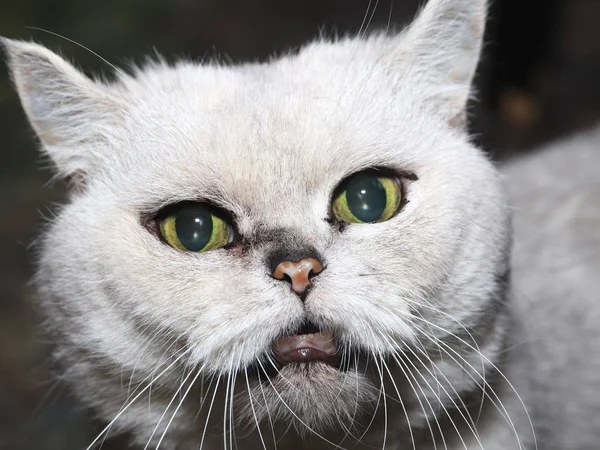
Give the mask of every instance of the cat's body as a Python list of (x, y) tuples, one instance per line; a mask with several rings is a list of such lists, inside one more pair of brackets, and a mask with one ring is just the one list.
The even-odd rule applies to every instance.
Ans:
[[(377, 36), (315, 43), (294, 54), (268, 63), (231, 67), (157, 64), (109, 85), (90, 81), (53, 53), (34, 44), (5, 41), (14, 80), (32, 124), (60, 173), (75, 180), (72, 197), (42, 238), (36, 286), (65, 380), (112, 432), (127, 431), (139, 447), (171, 449), (362, 448), (534, 449), (534, 429), (540, 449), (588, 449), (599, 439), (595, 348), (599, 348), (597, 286), (600, 209), (594, 202), (600, 191), (592, 160), (600, 162), (597, 133), (566, 144), (568, 155), (555, 148), (505, 166), (503, 177), (469, 141), (465, 131), (465, 108), (480, 48), (485, 16), (484, 0), (432, 0), (412, 26), (398, 37)], [(511, 228), (511, 209), (515, 215), (514, 246)], [(366, 199), (362, 210), (352, 199)]]
[(512, 380), (528, 378), (532, 381), (520, 390), (526, 397), (539, 434), (544, 437), (539, 448), (562, 449), (596, 449), (600, 442), (600, 360), (597, 355), (600, 344), (600, 195), (600, 179), (595, 168), (600, 165), (600, 126), (555, 143), (542, 150), (511, 162), (502, 169), (510, 191), (510, 204), (513, 209), (514, 239), (512, 262), (512, 286), (511, 307), (522, 326), (522, 334), (515, 344), (523, 346), (523, 360)]

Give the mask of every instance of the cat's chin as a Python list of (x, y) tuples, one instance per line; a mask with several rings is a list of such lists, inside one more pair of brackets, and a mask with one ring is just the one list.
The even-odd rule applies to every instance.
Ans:
[[(297, 363), (289, 364), (281, 368), (273, 381), (275, 389), (282, 383), (290, 384), (304, 391), (331, 387), (336, 388), (330, 383), (336, 383), (344, 380), (345, 374), (340, 371), (340, 369), (325, 362), (316, 361), (307, 363)], [(339, 385), (336, 390), (339, 390)]]
[(266, 380), (258, 378), (251, 388), (251, 400), (244, 407), (242, 413), (248, 421), (254, 424), (262, 422), (279, 421), (294, 425), (299, 433), (323, 432), (330, 428), (339, 427), (340, 423), (350, 426), (368, 409), (369, 404), (376, 405), (378, 390), (371, 381), (355, 369), (341, 370), (324, 362), (316, 362), (288, 364), (280, 369), (278, 373)]

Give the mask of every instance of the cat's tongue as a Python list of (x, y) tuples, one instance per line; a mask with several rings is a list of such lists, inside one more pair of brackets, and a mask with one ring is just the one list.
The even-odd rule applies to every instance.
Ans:
[(317, 332), (317, 333), (294, 335), (284, 337), (275, 342), (274, 349), (278, 361), (284, 365), (292, 363), (304, 363), (316, 361), (321, 361), (335, 367), (339, 367), (339, 356), (332, 335), (326, 332)]

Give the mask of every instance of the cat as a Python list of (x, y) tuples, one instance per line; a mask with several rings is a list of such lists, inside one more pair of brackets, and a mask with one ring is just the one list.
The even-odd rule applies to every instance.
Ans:
[(600, 439), (600, 307), (598, 303), (600, 260), (599, 151), (600, 129), (594, 129), (496, 168), (469, 139), (466, 109), (480, 52), (486, 14), (486, 0), (429, 0), (411, 25), (399, 34), (382, 33), (314, 42), (296, 52), (267, 62), (228, 66), (183, 61), (172, 66), (160, 61), (126, 74), (116, 68), (116, 81), (90, 80), (61, 57), (35, 43), (2, 39), (12, 76), (28, 119), (60, 176), (71, 180), (69, 198), (38, 242), (39, 260), (34, 281), (62, 379), (105, 426), (88, 448), (95, 448), (108, 436), (127, 432), (134, 447), (171, 450), (376, 448), (395, 449), (593, 449)]

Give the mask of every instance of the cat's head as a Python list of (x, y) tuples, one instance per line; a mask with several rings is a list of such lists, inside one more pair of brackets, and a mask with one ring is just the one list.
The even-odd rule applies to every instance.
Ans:
[[(37, 280), (42, 308), (59, 340), (58, 353), (71, 362), (66, 376), (76, 384), (93, 383), (95, 372), (120, 384), (123, 373), (144, 387), (151, 380), (171, 393), (193, 380), (187, 373), (238, 380), (235, 388), (254, 392), (240, 397), (241, 410), (267, 421), (267, 413), (318, 429), (355, 414), (355, 405), (379, 404), (382, 381), (394, 398), (391, 375), (403, 393), (408, 371), (414, 382), (431, 377), (430, 357), (460, 392), (473, 386), (449, 360), (436, 360), (451, 336), (475, 334), (485, 343), (486, 330), (491, 330), (509, 243), (508, 215), (499, 177), (484, 156), (469, 141), (465, 127), (465, 110), (481, 45), (485, 14), (485, 0), (431, 0), (414, 23), (400, 34), (317, 41), (292, 54), (265, 63), (236, 66), (182, 62), (172, 66), (159, 62), (130, 74), (118, 73), (116, 82), (91, 81), (57, 55), (36, 44), (4, 40), (15, 83), (27, 115), (59, 174), (74, 179), (69, 203), (62, 208), (43, 239)], [(90, 387), (77, 390), (109, 418), (116, 409)]]

